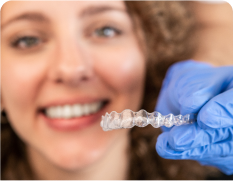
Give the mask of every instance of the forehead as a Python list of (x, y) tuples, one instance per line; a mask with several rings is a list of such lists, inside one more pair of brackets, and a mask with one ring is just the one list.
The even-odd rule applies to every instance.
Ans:
[(4, 25), (4, 22), (13, 17), (21, 14), (27, 12), (39, 12), (47, 15), (52, 17), (52, 16), (56, 17), (58, 14), (60, 17), (64, 17), (72, 14), (79, 15), (82, 13), (85, 15), (85, 10), (89, 13), (96, 11), (96, 7), (98, 7), (98, 11), (102, 10), (114, 10), (112, 9), (127, 10), (123, 1), (8, 1), (2, 6), (1, 13), (1, 21)]

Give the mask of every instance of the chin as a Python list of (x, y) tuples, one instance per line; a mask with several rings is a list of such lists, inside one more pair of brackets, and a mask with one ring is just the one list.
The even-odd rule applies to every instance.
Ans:
[(82, 157), (79, 156), (81, 155), (76, 156), (68, 155), (70, 156), (64, 155), (60, 155), (57, 157), (50, 161), (55, 165), (55, 166), (61, 169), (66, 171), (73, 172), (81, 170), (86, 168), (95, 163), (95, 161), (97, 161), (100, 156), (101, 155), (96, 155), (96, 157), (88, 158), (88, 156)]
[(49, 163), (54, 166), (63, 170), (70, 171), (77, 171), (90, 167), (98, 162), (100, 162), (109, 151), (114, 143), (116, 139), (116, 137), (120, 136), (114, 132), (101, 132), (106, 134), (102, 135), (97, 135), (92, 137), (91, 140), (86, 137), (88, 139), (77, 139), (69, 140), (71, 141), (66, 140), (66, 143), (62, 142), (52, 145), (45, 150), (41, 150), (48, 163)]

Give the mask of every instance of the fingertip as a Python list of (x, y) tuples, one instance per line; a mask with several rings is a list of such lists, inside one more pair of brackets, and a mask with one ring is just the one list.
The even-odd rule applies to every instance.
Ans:
[(155, 148), (159, 156), (163, 157), (164, 155), (163, 156), (163, 151), (161, 150), (163, 150), (160, 144), (157, 142)]
[(206, 125), (207, 123), (208, 125), (208, 120), (212, 118), (209, 117), (211, 117), (208, 113), (202, 110), (201, 110), (198, 115), (197, 118), (197, 123), (199, 127), (205, 130), (210, 128), (212, 128)]
[(206, 102), (210, 99), (210, 95), (206, 93), (206, 90), (204, 89), (199, 89), (197, 83), (198, 85), (200, 81), (190, 81), (196, 83), (189, 84), (185, 83), (187, 84), (185, 86), (181, 86), (184, 88), (179, 93), (179, 98), (180, 112), (183, 116), (184, 115), (192, 113), (197, 113)]
[(193, 125), (187, 125), (177, 126), (175, 127), (169, 132), (168, 143), (171, 148), (177, 151), (183, 151), (189, 149), (192, 145), (194, 141), (197, 130), (197, 128), (196, 124), (191, 124)]
[(191, 90), (186, 90), (187, 93), (186, 94), (182, 93), (179, 100), (180, 108), (180, 113), (183, 115), (194, 113), (198, 113), (203, 106), (204, 105), (208, 102), (212, 95), (208, 94), (205, 89), (201, 89), (197, 90), (194, 88), (188, 88)]
[(155, 148), (157, 152), (157, 153), (160, 155), (158, 156), (165, 157), (166, 153), (165, 155), (166, 152), (165, 152), (168, 141), (167, 142), (168, 132), (165, 132), (163, 133), (158, 136)]
[(233, 168), (227, 169), (223, 169), (225, 168), (221, 169), (220, 170), (227, 175), (232, 175), (233, 173)]
[(171, 130), (172, 127), (175, 127), (173, 126), (170, 128), (163, 126), (159, 127), (161, 128), (163, 132), (167, 132)]
[(222, 128), (226, 127), (233, 126), (233, 121), (232, 123), (233, 117), (232, 111), (233, 106), (233, 102), (231, 98), (233, 97), (233, 89), (230, 89), (218, 95), (213, 98), (203, 106), (198, 115), (197, 120), (199, 126), (204, 129), (211, 128)]
[(216, 97), (207, 103), (200, 111), (198, 115), (197, 120), (199, 126), (204, 129), (213, 128), (222, 128), (226, 127), (233, 126), (232, 118), (233, 120), (233, 118), (230, 112), (229, 111), (228, 105), (222, 104), (222, 103), (217, 101), (217, 100), (219, 96), (216, 96)]

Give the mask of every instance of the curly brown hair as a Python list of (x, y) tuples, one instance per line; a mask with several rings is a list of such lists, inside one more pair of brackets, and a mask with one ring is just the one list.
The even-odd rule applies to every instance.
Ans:
[[(191, 57), (195, 49), (195, 45), (194, 38), (196, 26), (195, 20), (192, 15), (192, 11), (189, 2), (147, 1), (126, 1), (125, 3), (129, 13), (134, 21), (135, 30), (142, 30), (136, 33), (144, 51), (147, 59), (147, 64), (146, 79), (143, 103), (141, 108), (151, 112), (153, 111), (162, 83), (164, 77), (169, 66), (175, 62), (187, 59)], [(216, 170), (208, 167), (201, 167), (196, 161), (188, 161), (166, 160), (160, 157), (155, 150), (155, 146), (158, 135), (161, 133), (160, 129), (154, 129), (151, 125), (144, 128), (134, 127), (129, 134), (131, 142), (129, 149), (130, 167), (128, 173), (128, 179), (205, 179), (208, 175), (217, 173)], [(7, 115), (2, 111), (1, 120), (1, 166), (1, 179), (35, 179), (30, 168), (24, 144), (15, 133), (7, 120)]]

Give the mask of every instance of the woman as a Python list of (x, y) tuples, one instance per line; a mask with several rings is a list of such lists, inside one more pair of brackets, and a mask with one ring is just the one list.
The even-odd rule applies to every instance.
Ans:
[(174, 62), (189, 58), (192, 54), (193, 46), (190, 39), (194, 24), (186, 3), (176, 2), (86, 2), (23, 2), (7, 2), (2, 9), (2, 54), (1, 103), (6, 124), (2, 124), (2, 179), (150, 179), (205, 178), (208, 173), (214, 173), (211, 169), (205, 170), (193, 161), (190, 168), (190, 162), (181, 162), (164, 160), (158, 156), (154, 149), (155, 142), (160, 131), (149, 126), (143, 129), (134, 128), (130, 131), (126, 129), (103, 132), (100, 126), (101, 115), (107, 112), (115, 111), (120, 112), (127, 108), (136, 111), (143, 108), (150, 112), (153, 110), (166, 70)]

